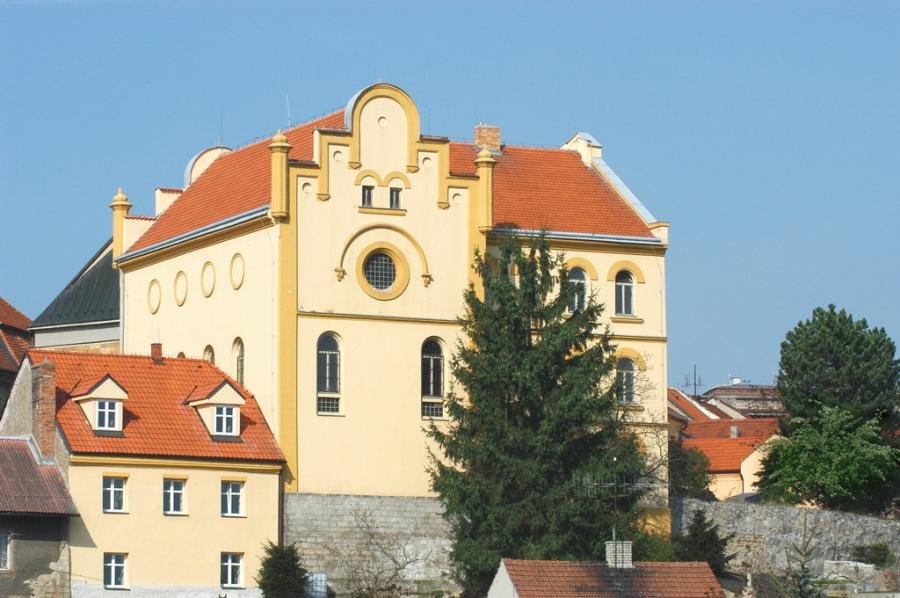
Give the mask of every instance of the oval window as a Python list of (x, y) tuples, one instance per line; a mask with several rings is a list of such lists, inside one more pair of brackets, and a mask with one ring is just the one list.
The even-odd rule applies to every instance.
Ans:
[(364, 265), (364, 272), (367, 282), (374, 288), (381, 291), (387, 290), (394, 284), (397, 275), (396, 266), (392, 258), (386, 253), (382, 251), (375, 251), (366, 258)]

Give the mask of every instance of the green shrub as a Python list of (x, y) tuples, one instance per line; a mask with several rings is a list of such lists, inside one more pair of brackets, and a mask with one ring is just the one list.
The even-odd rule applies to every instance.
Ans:
[(669, 562), (676, 560), (675, 549), (670, 539), (667, 537), (651, 534), (636, 534), (633, 541), (634, 555), (634, 560), (642, 561)]
[(852, 553), (854, 560), (871, 564), (879, 568), (884, 569), (892, 567), (896, 562), (895, 556), (886, 543), (880, 542), (862, 546), (857, 546), (853, 548)]
[(269, 541), (264, 548), (265, 554), (256, 580), (265, 598), (295, 598), (304, 595), (308, 581), (307, 570), (302, 567), (298, 551), (295, 545), (279, 546)]

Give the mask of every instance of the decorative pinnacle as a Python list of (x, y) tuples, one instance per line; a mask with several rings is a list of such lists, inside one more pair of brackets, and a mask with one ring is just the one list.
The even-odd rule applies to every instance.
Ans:
[(291, 148), (287, 138), (282, 131), (278, 129), (272, 139), (269, 145), (269, 149), (275, 151), (279, 150), (286, 151)]
[(123, 190), (120, 186), (116, 195), (112, 199), (111, 207), (122, 206), (130, 206), (127, 195), (124, 194)]
[(496, 161), (493, 157), (492, 153), (488, 148), (484, 148), (478, 152), (475, 164), (480, 166), (481, 165), (492, 166)]

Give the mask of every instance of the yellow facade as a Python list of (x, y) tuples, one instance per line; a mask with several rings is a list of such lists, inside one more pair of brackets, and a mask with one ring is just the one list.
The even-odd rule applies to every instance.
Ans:
[[(200, 461), (76, 456), (72, 457), (68, 473), (69, 489), (81, 516), (70, 519), (71, 573), (73, 588), (81, 585), (102, 587), (104, 553), (125, 554), (125, 585), (130, 588), (208, 587), (218, 589), (220, 585), (220, 557), (223, 552), (243, 554), (242, 587), (255, 588), (263, 546), (268, 541), (278, 542), (279, 520), (279, 466)], [(220, 511), (221, 481), (237, 481), (243, 484), (244, 515), (226, 518)], [(124, 478), (124, 507), (122, 512), (103, 512), (103, 477)], [(184, 514), (163, 514), (163, 482), (167, 479), (184, 481)]]
[[(167, 354), (199, 355), (207, 344), (215, 350), (216, 364), (233, 375), (232, 340), (243, 338), (245, 383), (258, 400), (287, 458), (287, 491), (368, 495), (429, 496), (426, 427), (430, 422), (420, 414), (421, 347), (427, 339), (437, 338), (444, 349), (446, 374), (449, 380), (449, 357), (458, 339), (463, 290), (471, 282), (473, 249), (490, 250), (498, 241), (491, 234), (493, 157), (483, 150), (476, 159), (477, 176), (452, 176), (448, 143), (420, 136), (418, 110), (406, 92), (381, 83), (362, 91), (347, 104), (349, 132), (315, 131), (312, 154), (318, 166), (285, 161), (282, 137), (272, 138), (272, 206), (267, 224), (247, 233), (221, 237), (123, 263), (124, 352), (143, 352), (151, 341), (160, 340)], [(627, 418), (665, 440), (666, 406), (665, 222), (650, 227), (662, 242), (652, 248), (624, 242), (551, 238), (552, 245), (590, 273), (590, 291), (607, 306), (613, 306), (616, 268), (627, 267), (635, 274), (633, 318), (607, 318), (617, 346), (639, 356), (644, 391)], [(340, 348), (340, 407), (338, 413), (317, 413), (317, 341), (323, 333), (334, 333)], [(393, 257), (400, 283), (384, 293), (370, 287), (362, 272), (365, 259), (378, 249)], [(239, 253), (243, 258), (246, 279), (238, 289), (228, 282), (229, 262)], [(202, 267), (211, 262), (216, 270), (215, 290), (206, 297), (201, 287)], [(597, 152), (576, 138), (570, 145), (589, 159)], [(372, 205), (361, 206), (362, 186), (372, 187)], [(391, 189), (400, 190), (401, 207), (390, 206)]]

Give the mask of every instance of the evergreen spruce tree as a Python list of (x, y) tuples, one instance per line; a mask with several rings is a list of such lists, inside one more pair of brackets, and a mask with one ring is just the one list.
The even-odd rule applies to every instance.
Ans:
[(502, 244), (499, 257), (476, 256), (475, 270), (483, 283), (485, 300), (480, 299), (472, 286), (465, 293), (465, 316), (460, 320), (464, 335), (451, 368), (462, 393), (452, 392), (446, 402), (452, 422), (447, 430), (432, 425), (428, 433), (441, 450), (433, 455), (432, 488), (439, 494), (452, 530), (451, 561), (467, 595), (485, 595), (502, 558), (573, 559), (603, 559), (603, 545), (615, 523), (620, 536), (627, 536), (639, 490), (631, 483), (646, 467), (636, 439), (625, 433), (615, 417), (614, 359), (607, 333), (596, 336), (602, 306), (589, 297), (584, 308), (572, 313), (567, 310), (574, 287), (568, 283), (562, 255), (551, 254), (547, 241), (540, 237), (525, 251), (520, 240), (510, 239)]
[(301, 565), (299, 554), (295, 545), (278, 546), (270, 541), (264, 547), (265, 556), (262, 561), (256, 580), (265, 598), (296, 598), (304, 595), (308, 581), (307, 572)]
[(734, 554), (726, 555), (725, 551), (728, 542), (733, 538), (733, 534), (719, 536), (718, 526), (707, 520), (705, 513), (701, 508), (694, 512), (686, 534), (675, 539), (675, 552), (679, 561), (706, 561), (717, 576), (725, 576), (727, 563), (734, 558)]

